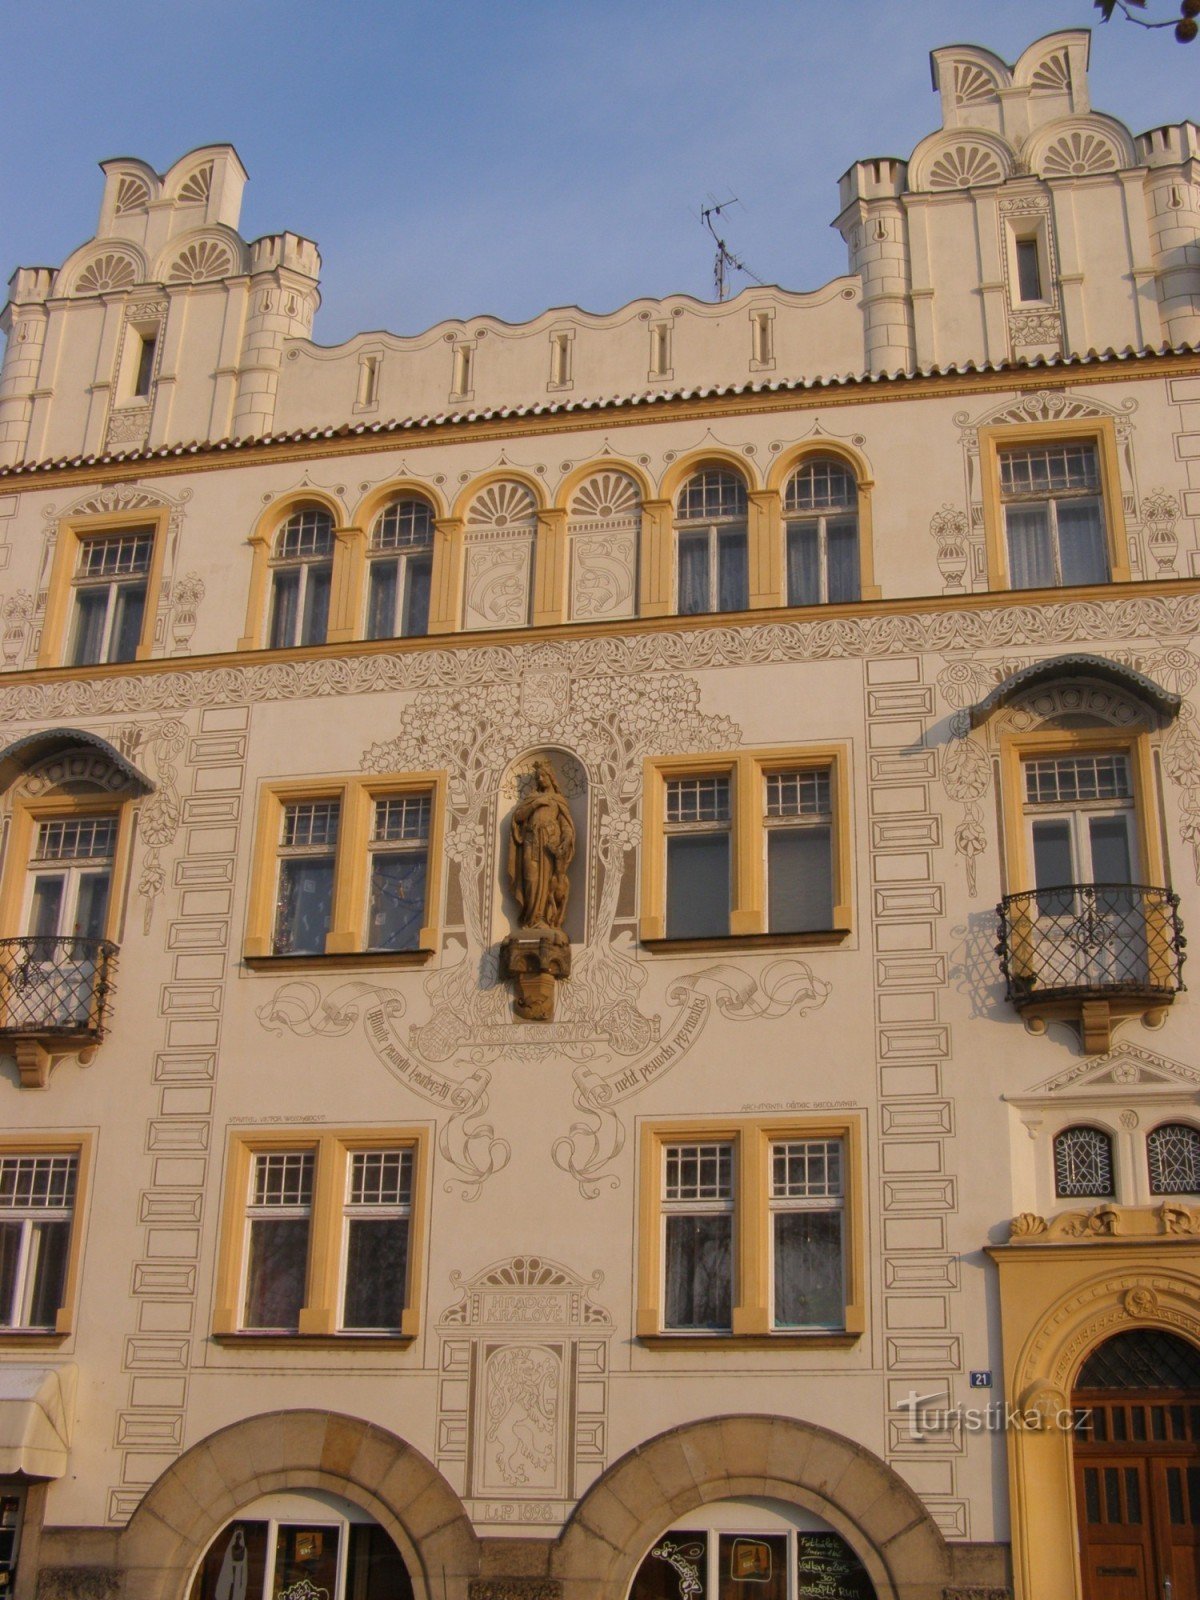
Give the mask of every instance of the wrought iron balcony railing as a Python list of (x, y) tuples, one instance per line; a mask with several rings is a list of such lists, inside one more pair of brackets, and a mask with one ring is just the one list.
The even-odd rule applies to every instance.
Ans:
[(75, 937), (29, 936), (0, 940), (0, 1036), (65, 1037), (97, 1042), (105, 1031), (113, 993), (113, 977), (118, 947), (107, 941)]
[(1167, 1001), (1183, 988), (1182, 971), (1186, 943), (1178, 911), (1179, 897), (1163, 887), (1120, 884), (1072, 884), (1007, 895), (997, 908), (998, 940), (996, 950), (1007, 986), (1007, 998), (1020, 1008), (1051, 998), (1160, 997)]

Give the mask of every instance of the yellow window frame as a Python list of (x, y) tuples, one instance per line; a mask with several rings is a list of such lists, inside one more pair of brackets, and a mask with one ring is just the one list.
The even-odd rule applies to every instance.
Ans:
[[(762, 748), (715, 754), (647, 758), (644, 762), (640, 937), (644, 943), (667, 942), (678, 947), (715, 942), (711, 940), (666, 940), (666, 788), (668, 779), (727, 774), (731, 779), (731, 901), (728, 939), (752, 937), (791, 942), (841, 942), (852, 930), (852, 858), (849, 780), (850, 754), (846, 744), (786, 748)], [(801, 934), (771, 934), (768, 929), (765, 835), (765, 779), (771, 772), (828, 769), (830, 773), (832, 825), (833, 929)]]
[[(1018, 424), (998, 424), (978, 429), (979, 462), (988, 582), (990, 590), (1011, 589), (1003, 500), (1000, 487), (1000, 451), (1012, 447), (1065, 442), (1091, 444), (1096, 447), (1109, 565), (1109, 584), (1131, 581), (1117, 441), (1112, 418), (1101, 417)], [(1087, 586), (1103, 593), (1104, 586)]]
[[(369, 959), (388, 962), (423, 961), (438, 945), (444, 875), (445, 773), (423, 772), (391, 776), (366, 776), (265, 784), (260, 791), (243, 951), (246, 959), (320, 961), (323, 956), (276, 957), (274, 944), (280, 834), (284, 807), (291, 802), (336, 799), (341, 805), (335, 859), (332, 915), (323, 955), (363, 955)], [(366, 921), (371, 818), (375, 799), (417, 793), (430, 794), (431, 808), (426, 885), (425, 921), (414, 952), (367, 952)]]
[[(153, 529), (150, 567), (146, 579), (146, 598), (141, 635), (133, 660), (142, 662), (152, 656), (167, 537), (169, 507), (148, 508), (136, 514), (128, 512), (112, 516), (65, 519), (60, 524), (47, 587), (47, 597), (36, 664), (39, 668), (64, 666), (75, 585), (74, 578), (83, 545), (141, 528)], [(83, 669), (93, 676), (128, 667), (130, 663), (98, 663)]]
[(85, 1216), (94, 1144), (93, 1134), (88, 1133), (46, 1135), (48, 1136), (0, 1135), (0, 1156), (21, 1155), (75, 1155), (77, 1159), (76, 1180), (67, 1263), (60, 1306), (56, 1309), (55, 1327), (51, 1332), (22, 1329), (0, 1329), (0, 1348), (44, 1345), (52, 1341), (56, 1342), (75, 1331), (75, 1321), (82, 1264)]
[[(265, 1343), (290, 1343), (300, 1339), (366, 1343), (409, 1342), (419, 1334), (424, 1279), (430, 1155), (428, 1129), (417, 1127), (323, 1129), (315, 1134), (309, 1124), (290, 1131), (274, 1128), (268, 1133), (235, 1130), (230, 1134), (218, 1242), (215, 1299), (212, 1326), (214, 1336)], [(339, 1330), (344, 1211), (347, 1169), (353, 1153), (405, 1147), (413, 1152), (412, 1197), (409, 1223), (408, 1279), (400, 1329), (394, 1334)], [(253, 1159), (257, 1154), (281, 1151), (313, 1152), (315, 1167), (304, 1300), (296, 1333), (260, 1332), (241, 1328), (241, 1300), (248, 1233), (245, 1224)]]
[[(732, 1340), (753, 1340), (771, 1344), (841, 1346), (855, 1342), (865, 1329), (865, 1203), (862, 1126), (858, 1116), (799, 1118), (741, 1118), (647, 1123), (640, 1129), (636, 1333), (641, 1340), (696, 1348), (727, 1347)], [(770, 1150), (772, 1143), (791, 1139), (838, 1139), (845, 1153), (844, 1211), (845, 1289), (844, 1319), (841, 1329), (772, 1329)], [(664, 1147), (672, 1142), (729, 1142), (733, 1147), (734, 1223), (732, 1332), (700, 1334), (664, 1329), (662, 1201)]]

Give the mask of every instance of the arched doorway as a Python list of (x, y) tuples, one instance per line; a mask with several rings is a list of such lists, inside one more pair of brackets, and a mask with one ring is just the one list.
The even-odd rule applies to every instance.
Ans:
[(876, 1600), (876, 1589), (853, 1547), (825, 1519), (807, 1509), (758, 1497), (714, 1501), (694, 1509), (654, 1541), (643, 1557), (630, 1587), (629, 1600), (806, 1600), (817, 1596), (849, 1600)]
[(215, 1535), (195, 1569), (188, 1592), (188, 1600), (412, 1600), (413, 1589), (403, 1558), (386, 1531), (358, 1506), (333, 1494), (311, 1491), (265, 1495), (246, 1506)]
[(1200, 1348), (1163, 1330), (1140, 1328), (1118, 1333), (1094, 1349), (1079, 1372), (1071, 1399), (1077, 1415), (1074, 1445), (1074, 1473), (1084, 1600), (1200, 1600)]

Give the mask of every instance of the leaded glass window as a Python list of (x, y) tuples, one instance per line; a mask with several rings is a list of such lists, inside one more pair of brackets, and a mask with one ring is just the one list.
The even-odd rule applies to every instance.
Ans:
[(1189, 1124), (1163, 1124), (1147, 1136), (1147, 1153), (1151, 1193), (1156, 1194), (1200, 1194), (1200, 1130)]
[(1109, 1136), (1100, 1130), (1084, 1125), (1063, 1130), (1054, 1139), (1054, 1160), (1056, 1193), (1059, 1198), (1093, 1197), (1111, 1197), (1114, 1193), (1112, 1142)]

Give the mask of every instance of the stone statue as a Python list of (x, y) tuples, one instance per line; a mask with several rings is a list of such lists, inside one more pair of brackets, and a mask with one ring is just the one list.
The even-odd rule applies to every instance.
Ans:
[(508, 878), (519, 909), (519, 925), (523, 928), (563, 929), (569, 890), (568, 869), (575, 853), (576, 833), (568, 802), (560, 789), (549, 763), (540, 759), (534, 763), (534, 788), (512, 813), (508, 857)]
[(525, 1021), (549, 1022), (553, 1019), (556, 983), (570, 975), (572, 950), (563, 926), (569, 891), (568, 869), (575, 853), (576, 832), (569, 806), (546, 759), (534, 761), (534, 787), (512, 813), (507, 862), (508, 879), (518, 907), (519, 931), (501, 942), (499, 974), (515, 983), (515, 1013)]

